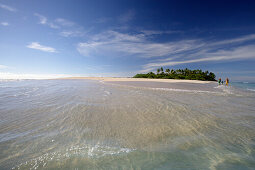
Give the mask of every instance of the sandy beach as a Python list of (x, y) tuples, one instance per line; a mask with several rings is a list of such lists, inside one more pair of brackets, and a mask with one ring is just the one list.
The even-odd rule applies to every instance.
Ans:
[(135, 87), (142, 88), (149, 88), (167, 90), (188, 91), (193, 91), (202, 92), (206, 91), (213, 92), (221, 92), (222, 90), (214, 87), (218, 87), (216, 82), (208, 81), (190, 80), (170, 79), (157, 79), (137, 78), (123, 78), (103, 77), (71, 77), (69, 78), (65, 78), (63, 79), (78, 80), (83, 80), (81, 79), (88, 80), (96, 80), (109, 84), (123, 86)]
[(63, 79), (81, 79), (96, 80), (100, 80), (106, 82), (116, 82), (114, 81), (123, 82), (127, 81), (138, 82), (157, 82), (174, 83), (192, 83), (205, 84), (212, 83), (212, 81), (206, 81), (194, 80), (190, 80), (172, 79), (156, 79), (138, 78), (133, 78), (119, 77), (121, 78), (115, 77), (117, 78), (113, 77), (68, 77), (64, 78), (60, 78)]

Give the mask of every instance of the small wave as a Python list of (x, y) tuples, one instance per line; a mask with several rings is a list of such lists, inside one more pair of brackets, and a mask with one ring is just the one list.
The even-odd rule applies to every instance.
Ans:
[(255, 89), (251, 89), (247, 88), (247, 90), (255, 92)]
[(180, 92), (184, 92), (199, 93), (207, 93), (220, 94), (220, 92), (208, 91), (198, 90), (194, 90), (180, 89), (166, 88), (151, 88), (149, 89), (157, 90), (172, 91)]
[(3, 85), (4, 86), (0, 85), (0, 88), (9, 88), (13, 86), (9, 86)]
[(107, 91), (104, 91), (104, 93), (108, 94), (106, 95), (111, 95), (111, 92)]
[(221, 89), (224, 93), (229, 94), (233, 94), (233, 89), (229, 86), (221, 85), (219, 85), (213, 88)]
[(221, 92), (212, 91), (202, 90), (193, 90), (183, 89), (167, 88), (160, 88), (146, 87), (142, 87), (127, 85), (118, 84), (108, 83), (115, 86), (125, 87), (138, 88), (146, 89), (157, 90), (171, 91), (182, 92), (200, 93), (210, 93), (217, 94), (221, 94)]
[(0, 82), (6, 82), (19, 81), (23, 81), (19, 79), (0, 79)]
[(99, 158), (105, 156), (110, 156), (123, 154), (128, 153), (135, 150), (135, 149), (126, 148), (122, 148), (105, 146), (98, 145), (92, 146), (88, 145), (86, 146), (73, 146), (61, 152), (57, 152), (47, 153), (39, 157), (30, 160), (20, 164), (12, 168), (13, 169), (18, 169), (22, 168), (29, 169), (45, 168), (51, 161), (62, 161), (71, 158), (75, 156), (91, 158)]
[(248, 84), (250, 82), (243, 82), (244, 84)]

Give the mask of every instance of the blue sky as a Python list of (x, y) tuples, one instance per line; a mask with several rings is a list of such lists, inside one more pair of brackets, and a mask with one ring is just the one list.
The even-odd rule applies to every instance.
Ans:
[(255, 81), (255, 1), (197, 1), (125, 0), (114, 1), (110, 0), (89, 0), (0, 0), (0, 78), (15, 77), (84, 76), (132, 76), (136, 73), (154, 71), (159, 67), (178, 69), (186, 68), (208, 70), (216, 73), (217, 77), (228, 77), (232, 80), (249, 81)]

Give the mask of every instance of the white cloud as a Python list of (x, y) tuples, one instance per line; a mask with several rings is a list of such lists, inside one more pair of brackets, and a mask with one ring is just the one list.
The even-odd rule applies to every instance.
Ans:
[(33, 14), (38, 17), (40, 21), (39, 22), (39, 23), (45, 25), (43, 24), (47, 24), (47, 18), (44, 16), (37, 13)]
[(171, 58), (172, 59), (170, 56), (169, 60), (171, 61), (157, 61), (149, 63), (144, 65), (142, 70), (140, 71), (142, 72), (146, 72), (151, 71), (156, 69), (154, 68), (165, 66), (171, 66), (184, 64), (193, 63), (205, 62), (214, 61), (222, 62), (231, 61), (235, 61), (249, 59), (255, 59), (255, 45), (242, 45), (244, 46), (234, 47), (226, 50), (217, 50), (213, 52), (209, 52), (213, 49), (209, 48), (205, 50), (195, 52), (191, 54), (190, 55), (191, 59), (189, 58), (180, 57), (172, 62)]
[[(55, 29), (57, 29), (62, 30), (59, 33), (60, 36), (67, 37), (80, 37), (84, 36), (86, 32), (82, 29), (84, 28), (73, 22), (62, 18), (58, 18), (52, 21), (50, 21), (44, 16), (40, 14), (37, 13), (33, 14), (39, 18), (39, 24), (45, 25), (49, 27)], [(68, 27), (69, 30), (64, 30)]]
[(16, 12), (16, 9), (7, 5), (1, 4), (0, 3), (0, 8), (7, 10), (11, 12)]
[(82, 27), (77, 24), (73, 22), (62, 18), (58, 18), (52, 21), (50, 21), (44, 16), (40, 14), (36, 13), (33, 14), (39, 18), (39, 24), (41, 24), (49, 27), (54, 29), (58, 29), (59, 31), (58, 35), (65, 37), (82, 37), (90, 30), (84, 31), (83, 27)]
[(55, 29), (59, 29), (60, 27), (57, 25), (53, 23), (47, 23), (48, 26)]
[(181, 65), (182, 64), (216, 61), (220, 62), (241, 60), (248, 59), (255, 59), (255, 45), (251, 45), (255, 38), (255, 34), (252, 34), (238, 37), (231, 39), (211, 42), (213, 41), (198, 39), (190, 39), (166, 42), (153, 42), (149, 37), (153, 34), (160, 34), (164, 32), (152, 31), (142, 31), (136, 34), (126, 34), (111, 30), (89, 37), (87, 41), (78, 43), (77, 48), (78, 52), (83, 55), (88, 57), (105, 56), (109, 57), (113, 56), (122, 57), (130, 57), (130, 56), (143, 58), (147, 58), (147, 64), (144, 64), (141, 71), (146, 71), (155, 69), (156, 67), (165, 66)]
[(75, 23), (68, 20), (61, 18), (59, 18), (55, 20), (56, 23), (60, 25), (61, 25), (62, 29), (62, 30), (59, 34), (60, 36), (67, 37), (82, 37), (90, 30), (84, 31), (83, 27), (82, 27), (77, 24), (75, 24)]
[(9, 23), (5, 22), (1, 22), (1, 25), (5, 26), (9, 26)]
[(73, 26), (74, 24), (74, 23), (65, 19), (61, 18), (58, 18), (54, 21), (57, 23), (63, 26)]
[(180, 52), (198, 48), (204, 44), (202, 42), (198, 43), (199, 40), (184, 40), (176, 42), (162, 43), (158, 43), (152, 42), (147, 39), (146, 35), (141, 33), (132, 35), (118, 32), (114, 31), (107, 31), (100, 34), (92, 36), (88, 42), (82, 42), (78, 44), (77, 49), (81, 54), (86, 56), (101, 55), (111, 55), (116, 54), (113, 56), (120, 56), (135, 55), (138, 57), (148, 58), (165, 56), (171, 54), (175, 54)]
[(64, 37), (82, 37), (84, 34), (84, 32), (78, 31), (64, 31), (60, 32), (60, 35)]
[(207, 56), (203, 58), (191, 59), (180, 61), (161, 62), (151, 63), (145, 65), (145, 67), (151, 67), (170, 66), (182, 64), (193, 63), (208, 61), (217, 61), (230, 60), (232, 61), (236, 59), (255, 59), (255, 45), (250, 45), (252, 46), (248, 46), (240, 47), (235, 49), (227, 50), (223, 50), (216, 52), (212, 53), (208, 52), (206, 52), (202, 55)]
[(216, 42), (210, 44), (211, 46), (222, 45), (237, 43), (243, 43), (243, 42), (255, 40), (255, 34), (249, 34), (251, 35), (247, 35), (240, 37), (236, 38), (227, 40), (224, 40)]
[(68, 77), (78, 77), (83, 75), (79, 75), (63, 74), (21, 74), (5, 72), (0, 72), (0, 80), (3, 79), (7, 80), (11, 80), (28, 79), (52, 79)]
[(57, 52), (55, 48), (54, 50), (54, 48), (41, 45), (37, 42), (33, 42), (30, 44), (26, 46), (29, 48), (35, 49), (47, 52)]
[(10, 67), (4, 65), (0, 65), (0, 69), (6, 69)]
[(39, 24), (46, 25), (50, 27), (51, 28), (58, 29), (61, 28), (57, 25), (51, 22), (48, 22), (48, 19), (44, 16), (40, 14), (37, 13), (33, 14), (39, 18)]

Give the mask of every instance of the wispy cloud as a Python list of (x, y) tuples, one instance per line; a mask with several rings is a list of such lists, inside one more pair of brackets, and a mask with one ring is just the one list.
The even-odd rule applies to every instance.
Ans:
[(222, 50), (215, 52), (209, 52), (207, 51), (203, 53), (202, 54), (207, 57), (194, 59), (189, 59), (181, 61), (159, 62), (146, 64), (145, 67), (146, 68), (165, 66), (170, 66), (183, 64), (192, 63), (202, 62), (209, 61), (220, 61), (229, 60), (234, 61), (232, 60), (249, 59), (255, 59), (255, 45), (251, 45), (249, 46), (245, 46), (233, 49), (227, 50)]
[(152, 42), (147, 39), (147, 35), (143, 33), (133, 34), (127, 34), (114, 31), (111, 30), (92, 36), (88, 42), (82, 42), (78, 44), (77, 48), (79, 52), (83, 55), (87, 56), (100, 55), (115, 54), (115, 56), (123, 56), (134, 55), (138, 57), (149, 58), (167, 56), (165, 55), (174, 54), (183, 51), (194, 49), (201, 47), (204, 43), (198, 43), (199, 40), (184, 40), (177, 42), (162, 43), (158, 43)]
[(168, 34), (172, 34), (181, 33), (181, 31), (170, 30), (166, 31), (151, 30), (142, 30), (141, 32), (144, 34), (149, 36), (150, 35), (157, 35)]
[[(255, 34), (252, 34), (238, 37), (231, 39), (214, 41), (210, 40), (196, 39), (185, 39), (176, 41), (164, 42), (155, 42), (150, 39), (151, 34), (163, 34), (166, 32), (156, 31), (141, 31), (135, 34), (130, 34), (109, 30), (92, 36), (85, 42), (78, 43), (77, 48), (80, 54), (89, 57), (103, 56), (134, 57), (147, 58), (147, 63), (142, 66), (142, 71), (154, 70), (156, 67), (165, 66), (169, 66), (194, 63), (214, 61), (220, 62), (249, 59), (255, 59), (255, 45), (251, 45), (255, 40)], [(171, 33), (170, 31), (165, 33)]]
[(4, 26), (9, 26), (9, 23), (7, 22), (1, 22), (1, 25)]
[(75, 23), (66, 19), (60, 18), (58, 18), (52, 21), (49, 21), (48, 18), (40, 14), (37, 13), (33, 14), (39, 18), (39, 24), (45, 25), (49, 27), (54, 29), (58, 29), (60, 31), (59, 34), (60, 36), (67, 37), (80, 37), (84, 36), (86, 32), (84, 31), (83, 27), (82, 27)]
[(0, 65), (0, 69), (6, 69), (10, 67), (4, 65)]
[(57, 29), (59, 28), (59, 26), (51, 22), (48, 22), (48, 19), (44, 16), (40, 14), (37, 13), (33, 14), (39, 18), (39, 24), (46, 25), (52, 28)]
[(62, 27), (70, 27), (75, 26), (75, 23), (71, 21), (61, 18), (58, 18), (53, 21), (50, 21), (47, 19), (48, 18), (40, 14), (37, 13), (33, 14), (39, 18), (39, 24), (46, 25), (52, 28), (57, 29), (58, 29)]
[(53, 23), (48, 23), (48, 26), (51, 28), (55, 29), (59, 29), (60, 27), (57, 25)]
[(133, 10), (128, 10), (128, 11), (119, 17), (119, 21), (123, 23), (125, 23), (131, 21), (135, 16), (135, 11)]
[(62, 18), (58, 18), (54, 21), (57, 23), (63, 26), (73, 26), (76, 25), (72, 22), (68, 20)]
[(84, 32), (80, 31), (64, 31), (60, 32), (60, 35), (64, 37), (82, 37), (84, 34)]
[(232, 39), (213, 42), (208, 42), (203, 45), (201, 49), (191, 51), (184, 51), (183, 53), (179, 53), (175, 59), (170, 53), (169, 57), (165, 58), (161, 60), (157, 60), (143, 65), (143, 70), (140, 71), (144, 72), (153, 70), (157, 67), (166, 66), (171, 66), (184, 64), (204, 62), (214, 61), (215, 62), (219, 62), (234, 61), (250, 59), (255, 59), (255, 46), (251, 43), (248, 42), (250, 41), (254, 41), (255, 39), (254, 33), (250, 35), (248, 35)]
[(38, 17), (40, 21), (38, 22), (41, 24), (46, 24), (47, 22), (47, 18), (44, 16), (37, 13), (33, 14)]
[(7, 5), (3, 4), (0, 3), (0, 8), (7, 10), (11, 12), (15, 12), (18, 11), (14, 8)]
[(30, 44), (26, 46), (29, 48), (30, 48), (43, 51), (48, 52), (52, 52), (53, 53), (57, 52), (56, 49), (52, 48), (53, 47), (44, 46), (40, 44), (37, 42), (33, 42)]
[(214, 42), (210, 44), (211, 46), (220, 45), (230, 44), (237, 43), (243, 43), (243, 42), (255, 40), (255, 34), (249, 34), (251, 35), (247, 35), (240, 37), (227, 40), (217, 41), (219, 42)]

